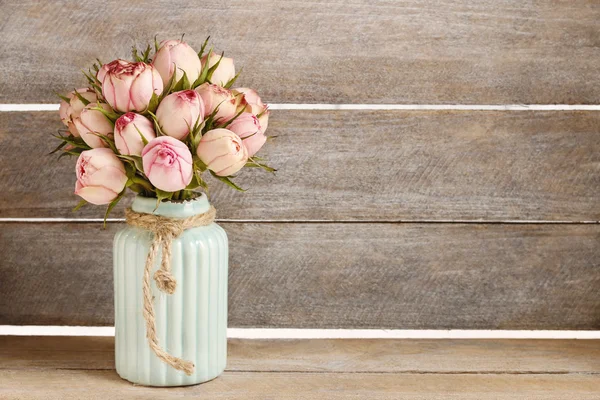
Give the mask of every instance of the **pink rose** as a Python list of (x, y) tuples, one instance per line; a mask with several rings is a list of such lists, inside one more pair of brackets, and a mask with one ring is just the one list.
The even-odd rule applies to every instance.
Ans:
[(247, 150), (248, 156), (251, 157), (258, 152), (265, 143), (267, 138), (261, 130), (261, 127), (258, 118), (250, 113), (244, 112), (233, 121), (227, 128), (238, 135), (242, 139), (243, 143)]
[(197, 148), (197, 154), (201, 161), (212, 171), (219, 176), (228, 176), (233, 174), (240, 170), (246, 163), (248, 159), (248, 153), (240, 138), (230, 130), (221, 128), (212, 130), (205, 133), (202, 137)]
[(141, 134), (148, 142), (156, 137), (153, 123), (147, 118), (139, 114), (130, 112), (123, 115), (116, 120), (115, 125), (114, 134), (115, 144), (120, 154), (129, 155), (141, 156), (144, 145)]
[(97, 110), (93, 110), (94, 107), (100, 107), (110, 112), (110, 107), (104, 103), (90, 103), (82, 110), (78, 118), (75, 118), (74, 123), (81, 137), (88, 146), (95, 148), (106, 147), (106, 143), (98, 136), (93, 133), (97, 133), (109, 136), (112, 136), (114, 128), (113, 123), (101, 112)]
[(95, 149), (84, 151), (79, 156), (76, 166), (76, 171), (77, 179), (75, 193), (90, 203), (98, 205), (107, 204), (116, 198), (124, 189), (128, 179), (126, 175), (124, 165), (110, 149), (104, 148), (95, 148)]
[[(61, 120), (68, 128), (71, 134), (76, 137), (80, 136), (73, 122), (76, 117), (77, 119), (85, 106), (86, 105), (72, 92), (65, 96), (69, 98), (69, 102), (61, 101), (59, 109), (59, 113)], [(77, 91), (80, 95), (87, 100), (92, 103), (97, 101), (97, 97), (94, 91), (88, 88), (77, 89)]]
[(167, 135), (182, 140), (189, 134), (189, 127), (193, 128), (198, 120), (202, 121), (204, 113), (204, 105), (198, 93), (192, 90), (184, 90), (167, 95), (160, 103), (156, 112), (156, 117), (162, 130)]
[(130, 62), (125, 60), (119, 59), (118, 59), (106, 64), (102, 65), (102, 66), (97, 73), (96, 77), (100, 82), (102, 84), (108, 70), (114, 68), (118, 65), (122, 66), (124, 67), (131, 63)]
[(121, 60), (116, 60), (106, 65), (106, 71), (103, 76), (99, 71), (98, 75), (102, 77), (102, 92), (104, 97), (113, 109), (121, 112), (136, 111), (144, 111), (149, 104), (153, 93), (160, 95), (163, 88), (162, 80), (157, 70), (150, 65), (141, 62), (135, 63), (131, 63)]
[[(216, 84), (220, 86), (225, 86), (229, 81), (235, 77), (235, 68), (232, 58), (223, 57), (222, 60), (220, 55), (212, 53), (210, 59), (208, 62), (208, 68), (212, 67), (221, 59), (219, 65), (213, 73), (210, 82)], [(204, 68), (207, 62), (208, 54), (202, 57), (202, 67)]]
[(213, 112), (217, 106), (219, 107), (215, 117), (215, 121), (220, 120), (221, 122), (225, 122), (231, 119), (237, 114), (238, 108), (237, 100), (232, 92), (229, 90), (214, 84), (204, 83), (195, 89), (199, 94), (202, 99), (205, 108), (204, 115), (205, 118)]
[(238, 93), (242, 93), (243, 94), (245, 99), (248, 103), (249, 104), (254, 105), (258, 105), (262, 107), (265, 106), (258, 94), (255, 90), (248, 88), (234, 88), (233, 91)]
[(196, 52), (186, 43), (179, 40), (168, 40), (162, 42), (152, 62), (153, 65), (159, 73), (165, 86), (175, 72), (175, 82), (180, 80), (185, 72), (189, 81), (192, 83), (199, 77), (201, 70), (201, 63)]
[(188, 186), (191, 181), (193, 175), (192, 156), (190, 151), (184, 143), (172, 137), (166, 136), (161, 136), (152, 140), (144, 148), (142, 153), (144, 173), (155, 187), (161, 190), (169, 192), (173, 192), (181, 190)]
[(247, 110), (256, 116), (260, 115), (259, 119), (261, 126), (261, 131), (264, 135), (268, 125), (268, 120), (270, 112), (268, 109), (268, 105), (263, 102), (255, 90), (247, 88), (237, 88), (232, 90), (235, 95), (241, 93), (248, 105)]

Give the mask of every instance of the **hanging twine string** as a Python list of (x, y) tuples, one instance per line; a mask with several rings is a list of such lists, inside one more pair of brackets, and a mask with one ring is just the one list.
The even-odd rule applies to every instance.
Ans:
[(154, 237), (146, 260), (143, 279), (143, 314), (146, 324), (146, 334), (149, 345), (158, 358), (175, 369), (182, 371), (189, 376), (194, 372), (194, 364), (189, 361), (173, 356), (165, 351), (159, 344), (157, 336), (152, 292), (150, 284), (150, 275), (155, 262), (159, 249), (162, 249), (162, 258), (160, 266), (153, 276), (159, 290), (168, 294), (173, 294), (176, 289), (177, 283), (171, 272), (171, 246), (172, 240), (178, 237), (187, 229), (211, 224), (214, 220), (216, 215), (216, 209), (211, 206), (208, 212), (183, 219), (169, 218), (156, 215), (136, 212), (129, 208), (125, 211), (127, 224), (147, 230), (153, 233)]

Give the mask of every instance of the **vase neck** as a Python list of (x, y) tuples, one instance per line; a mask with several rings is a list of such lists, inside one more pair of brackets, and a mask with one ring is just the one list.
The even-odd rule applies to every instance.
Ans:
[(163, 217), (176, 218), (186, 218), (207, 212), (211, 208), (207, 197), (203, 192), (199, 197), (189, 200), (178, 202), (166, 201), (168, 202), (160, 202), (157, 208), (157, 199), (140, 196), (136, 196), (131, 207), (133, 211), (140, 213), (144, 213), (163, 216)]

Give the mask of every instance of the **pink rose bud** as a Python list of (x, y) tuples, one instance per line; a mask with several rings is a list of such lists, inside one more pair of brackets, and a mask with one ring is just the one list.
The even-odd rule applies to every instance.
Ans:
[(241, 138), (243, 143), (247, 150), (248, 156), (251, 157), (258, 152), (265, 143), (267, 138), (261, 130), (260, 122), (257, 117), (248, 112), (244, 112), (239, 116), (230, 124), (226, 128), (235, 133)]
[[(59, 109), (59, 113), (61, 120), (68, 128), (71, 134), (76, 137), (80, 136), (73, 122), (75, 118), (78, 118), (85, 105), (73, 92), (72, 92), (65, 96), (69, 98), (69, 102), (61, 101)], [(94, 91), (88, 88), (81, 88), (76, 91), (84, 98), (90, 102), (97, 102), (97, 97)]]
[(169, 192), (173, 192), (181, 190), (188, 186), (191, 181), (193, 174), (192, 156), (190, 151), (184, 143), (172, 137), (166, 136), (161, 136), (152, 140), (144, 148), (142, 153), (144, 173), (155, 187), (161, 190)]
[(111, 150), (107, 148), (95, 148), (95, 149), (84, 151), (79, 156), (76, 166), (76, 171), (77, 179), (75, 193), (90, 203), (98, 205), (107, 204), (114, 200), (124, 188), (128, 179), (123, 164)]
[[(220, 86), (225, 86), (229, 81), (235, 77), (235, 69), (234, 64), (232, 58), (223, 57), (222, 60), (220, 54), (211, 53), (211, 56), (208, 64), (208, 68), (211, 68), (213, 66), (221, 59), (220, 63), (212, 75), (210, 82), (216, 84)], [(205, 67), (208, 56), (208, 54), (202, 57), (202, 67)]]
[(197, 148), (197, 154), (201, 161), (212, 171), (219, 176), (228, 176), (233, 174), (240, 170), (246, 163), (248, 159), (248, 153), (240, 138), (230, 130), (221, 128), (212, 130), (205, 133), (202, 137)]
[(99, 70), (96, 75), (96, 77), (100, 82), (102, 84), (108, 70), (114, 68), (117, 64), (122, 66), (126, 66), (131, 62), (120, 59), (118, 59), (106, 64), (102, 65), (102, 66)]
[(242, 93), (244, 98), (248, 105), (247, 111), (251, 112), (252, 114), (256, 116), (260, 115), (259, 119), (261, 126), (261, 131), (264, 135), (268, 125), (268, 120), (270, 112), (267, 105), (260, 98), (255, 90), (247, 88), (237, 88), (232, 90), (234, 94)]
[(153, 65), (159, 73), (165, 86), (175, 72), (175, 82), (180, 80), (185, 72), (189, 81), (192, 83), (199, 77), (201, 70), (201, 62), (196, 52), (186, 43), (179, 40), (168, 40), (162, 42), (152, 62)]
[(130, 112), (123, 115), (116, 120), (115, 125), (114, 134), (115, 144), (120, 154), (129, 155), (141, 156), (144, 145), (141, 135), (148, 141), (153, 140), (156, 136), (153, 123), (147, 118), (139, 114)]
[(243, 94), (245, 99), (248, 103), (249, 104), (254, 105), (265, 106), (258, 94), (255, 90), (248, 88), (234, 88), (233, 91), (237, 93), (241, 93)]
[(144, 111), (149, 104), (153, 93), (160, 95), (163, 89), (163, 85), (162, 80), (157, 70), (152, 66), (141, 62), (135, 63), (131, 63), (121, 60), (116, 60), (106, 65), (106, 71), (103, 77), (102, 84), (102, 92), (104, 97), (113, 109), (121, 112), (136, 111)]
[(199, 94), (202, 99), (205, 108), (204, 115), (205, 119), (208, 115), (212, 114), (217, 106), (218, 110), (215, 116), (215, 121), (225, 122), (236, 116), (238, 109), (238, 105), (234, 94), (229, 90), (214, 84), (204, 83), (195, 89)]
[(156, 117), (162, 130), (167, 135), (182, 140), (189, 134), (190, 128), (193, 128), (198, 120), (202, 123), (204, 112), (204, 105), (198, 93), (192, 90), (184, 90), (167, 95), (160, 103), (156, 112)]
[(96, 133), (112, 137), (114, 128), (113, 124), (101, 111), (91, 109), (98, 106), (110, 112), (110, 107), (104, 103), (90, 103), (82, 110), (79, 117), (74, 120), (75, 125), (82, 138), (87, 145), (93, 148), (107, 147), (106, 143), (98, 136), (93, 133)]

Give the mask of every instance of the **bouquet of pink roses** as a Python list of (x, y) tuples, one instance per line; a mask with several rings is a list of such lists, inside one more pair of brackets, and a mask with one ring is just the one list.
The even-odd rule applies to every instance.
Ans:
[(61, 96), (60, 116), (69, 131), (57, 136), (62, 142), (55, 151), (63, 151), (63, 155), (78, 155), (76, 170), (77, 179), (75, 193), (83, 198), (76, 210), (87, 202), (99, 205), (108, 204), (106, 215), (123, 196), (128, 188), (141, 195), (162, 200), (185, 200), (195, 197), (195, 189), (208, 189), (202, 174), (207, 170), (216, 178), (238, 190), (243, 190), (231, 180), (242, 167), (257, 167), (274, 173), (256, 154), (267, 140), (265, 133), (268, 124), (269, 110), (254, 90), (246, 88), (230, 89), (238, 77), (232, 59), (214, 53), (212, 48), (205, 54), (208, 38), (197, 53), (183, 40), (169, 40), (154, 44), (154, 54), (151, 58), (151, 45), (140, 54), (134, 46), (133, 62), (117, 59), (107, 64), (97, 63), (85, 74), (90, 87), (75, 90), (66, 96)]

